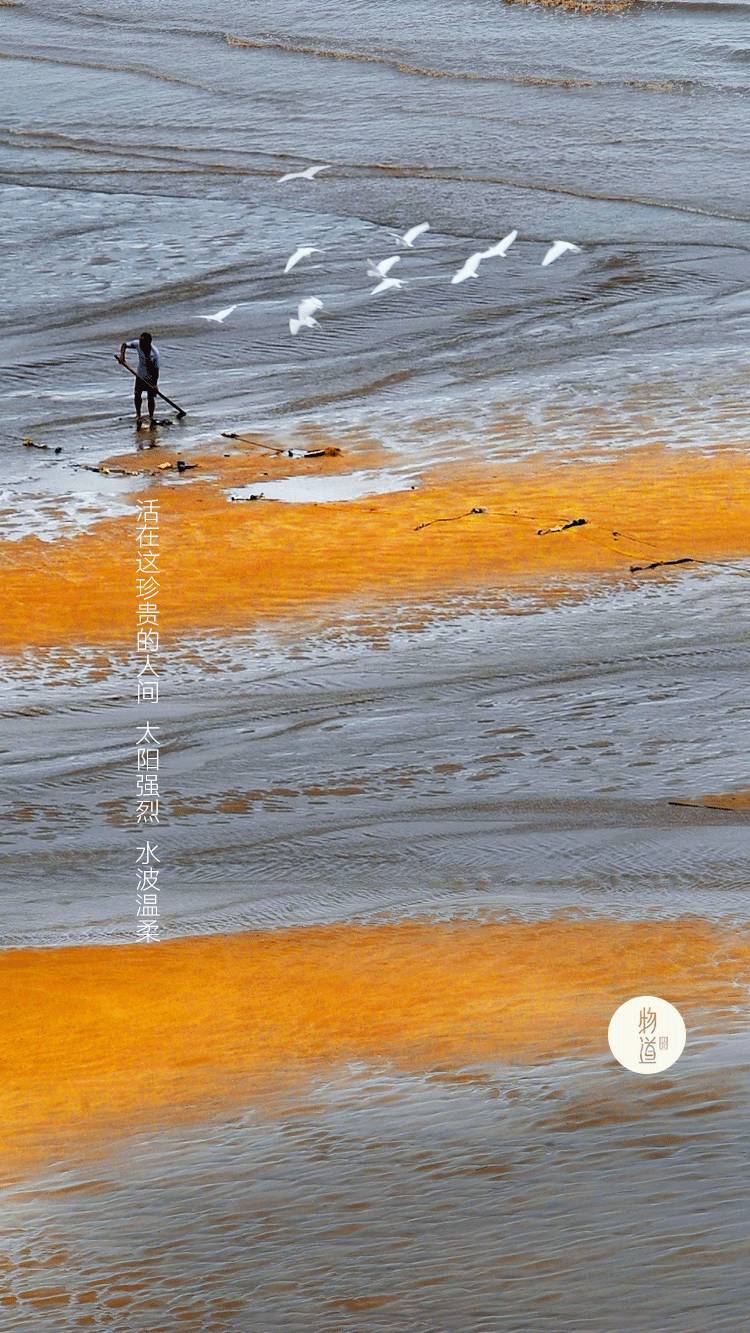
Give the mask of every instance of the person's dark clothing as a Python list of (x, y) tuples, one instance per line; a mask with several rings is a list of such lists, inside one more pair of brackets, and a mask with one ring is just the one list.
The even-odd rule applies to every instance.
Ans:
[(158, 371), (156, 379), (149, 382), (137, 377), (134, 382), (134, 403), (137, 416), (141, 416), (142, 396), (145, 392), (147, 396), (147, 403), (149, 416), (153, 417), (155, 413), (156, 398), (154, 390), (158, 383)]

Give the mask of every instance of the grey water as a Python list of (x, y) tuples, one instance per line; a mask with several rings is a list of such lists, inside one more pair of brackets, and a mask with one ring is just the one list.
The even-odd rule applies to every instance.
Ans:
[[(64, 445), (66, 462), (85, 452), (117, 452), (128, 445), (131, 382), (111, 358), (120, 341), (149, 327), (162, 350), (164, 390), (190, 410), (177, 438), (181, 448), (229, 426), (261, 426), (288, 435), (310, 421), (336, 432), (354, 424), (411, 456), (435, 446), (410, 427), (428, 411), (450, 425), (452, 453), (477, 451), (483, 426), (512, 404), (520, 429), (501, 448), (564, 446), (580, 438), (592, 400), (606, 389), (609, 445), (628, 444), (647, 428), (656, 441), (693, 444), (696, 411), (705, 443), (745, 434), (744, 369), (749, 317), (748, 103), (750, 72), (747, 4), (642, 3), (625, 14), (586, 17), (483, 0), (358, 3), (120, 3), (82, 5), (30, 0), (0, 10), (0, 231), (0, 358), (4, 475), (15, 475), (22, 435)], [(400, 263), (403, 291), (371, 299), (364, 261), (392, 252), (390, 233), (423, 219), (432, 229)], [(448, 281), (467, 253), (513, 228), (520, 234), (507, 259), (483, 266), (480, 280), (455, 287)], [(320, 331), (291, 338), (287, 322), (302, 295), (324, 300)], [(542, 271), (540, 258), (551, 238), (572, 239), (583, 250)], [(315, 162), (331, 164), (316, 181), (278, 184), (283, 172)], [(284, 276), (285, 259), (302, 242), (323, 252)], [(240, 306), (223, 326), (199, 318), (236, 301)], [(48, 485), (73, 484), (63, 464)]]
[[(55, 537), (126, 509), (130, 483), (73, 469), (133, 447), (130, 382), (111, 357), (122, 339), (151, 328), (163, 355), (162, 385), (189, 413), (164, 439), (187, 451), (222, 430), (253, 426), (293, 446), (308, 428), (384, 445), (401, 477), (446, 460), (525, 457), (546, 449), (601, 458), (638, 443), (685, 449), (747, 445), (747, 342), (750, 329), (750, 3), (670, 0), (588, 17), (485, 0), (160, 1), (0, 0), (0, 538)], [(501, 598), (420, 611), (355, 611), (335, 624), (184, 644), (165, 661), (164, 936), (320, 923), (476, 916), (528, 919), (563, 911), (628, 920), (696, 914), (727, 926), (747, 920), (747, 815), (669, 804), (747, 785), (746, 563), (547, 605)], [(82, 1162), (67, 1160), (50, 1126), (50, 1167), (4, 1196), (0, 1323), (12, 1333), (72, 1330), (413, 1330), (417, 1333), (737, 1333), (747, 1325), (747, 1038), (714, 1032), (661, 1080), (636, 1080), (602, 1058), (409, 1077), (390, 1068), (325, 1070), (304, 1103), (137, 1135)], [(122, 942), (133, 938), (132, 664), (64, 648), (0, 662), (3, 792), (0, 831), (0, 932), (4, 949)], [(399, 263), (404, 290), (372, 299), (365, 264), (393, 252), (392, 232), (425, 219), (431, 229)], [(449, 282), (464, 257), (517, 227), (510, 254), (459, 288)], [(291, 338), (287, 320), (304, 295), (322, 298), (321, 329)], [(317, 162), (331, 165), (315, 182), (278, 183), (282, 173)], [(544, 270), (540, 258), (556, 237), (582, 247)], [(285, 277), (286, 256), (306, 242), (323, 252)], [(21, 448), (24, 435), (63, 449), (43, 456)], [(200, 317), (238, 302), (223, 326)]]
[[(163, 937), (336, 922), (493, 914), (532, 919), (569, 908), (626, 919), (700, 914), (712, 920), (747, 921), (748, 815), (669, 804), (745, 787), (747, 636), (742, 618), (749, 571), (746, 563), (719, 574), (706, 571), (669, 584), (630, 588), (556, 606), (517, 603), (514, 615), (450, 601), (419, 629), (361, 611), (322, 632), (312, 624), (286, 633), (188, 641), (166, 658), (159, 713), (162, 743), (159, 843), (164, 862)], [(63, 662), (33, 656), (0, 673), (0, 712), (5, 742), (3, 822), (0, 831), (0, 932), (7, 947), (132, 941), (134, 900), (128, 886), (143, 828), (132, 821), (134, 747), (143, 710), (133, 702), (132, 665), (65, 651)]]

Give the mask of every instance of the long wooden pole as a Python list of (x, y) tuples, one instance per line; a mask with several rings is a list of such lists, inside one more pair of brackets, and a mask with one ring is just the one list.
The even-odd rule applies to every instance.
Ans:
[[(181, 418), (187, 415), (186, 411), (170, 399), (157, 388), (154, 386), (150, 386), (155, 395), (161, 398), (174, 408), (179, 418)], [(113, 358), (136, 378), (141, 378), (133, 368), (129, 365), (125, 359), (116, 354)], [(141, 381), (144, 383), (148, 386), (148, 381)]]

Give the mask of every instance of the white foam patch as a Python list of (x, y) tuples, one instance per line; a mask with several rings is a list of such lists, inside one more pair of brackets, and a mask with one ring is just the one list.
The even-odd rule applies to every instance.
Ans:
[[(41, 490), (24, 489), (7, 487), (0, 489), (0, 533), (3, 541), (18, 541), (32, 535), (45, 542), (53, 542), (60, 538), (69, 538), (90, 528), (103, 519), (133, 514), (133, 508), (123, 496), (143, 485), (140, 477), (126, 479), (118, 478), (119, 485), (100, 488), (99, 493), (92, 487), (88, 489), (85, 482), (81, 483), (81, 489), (71, 493), (48, 494)], [(106, 481), (110, 479), (97, 477), (97, 481)]]

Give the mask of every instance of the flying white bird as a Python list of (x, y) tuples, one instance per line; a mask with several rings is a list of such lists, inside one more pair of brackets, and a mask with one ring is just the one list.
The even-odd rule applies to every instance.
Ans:
[(581, 248), (572, 243), (564, 241), (556, 240), (549, 248), (545, 254), (541, 265), (545, 267), (551, 264), (564, 253), (569, 252), (580, 253)]
[(317, 174), (330, 168), (330, 165), (315, 165), (300, 171), (287, 173), (278, 178), (277, 183), (282, 183), (293, 180), (312, 180)]
[(314, 313), (322, 308), (323, 303), (318, 297), (310, 297), (302, 300), (299, 304), (296, 318), (292, 317), (289, 321), (289, 327), (292, 335), (296, 335), (301, 328), (320, 328), (318, 321), (313, 318)]
[(288, 273), (302, 260), (308, 258), (314, 253), (321, 253), (320, 248), (309, 246), (303, 246), (298, 248), (288, 259), (284, 269), (284, 273)]
[(389, 232), (392, 238), (398, 243), (408, 248), (413, 248), (416, 239), (430, 229), (429, 223), (424, 222), (416, 225), (409, 229), (402, 235), (393, 231)]
[(500, 241), (484, 251), (476, 252), (469, 257), (451, 279), (451, 283), (455, 285), (462, 283), (468, 279), (477, 277), (479, 267), (482, 261), (489, 258), (500, 256), (504, 257), (517, 237), (517, 231), (513, 230)]
[(198, 318), (222, 324), (239, 306), (239, 304), (234, 304), (226, 308), (220, 310), (213, 314), (207, 315), (199, 315)]
[(404, 287), (405, 283), (401, 280), (395, 278), (384, 276), (380, 282), (373, 288), (370, 294), (373, 295), (389, 290), (396, 290)]
[(371, 260), (367, 260), (367, 272), (370, 277), (384, 279), (390, 271), (400, 260), (400, 256), (392, 256), (376, 263)]
[(482, 258), (504, 257), (517, 238), (518, 233), (517, 230), (513, 230), (500, 241), (482, 253)]
[(486, 256), (486, 252), (476, 252), (469, 257), (458, 271), (451, 277), (451, 283), (455, 285), (462, 283), (470, 278), (476, 278), (479, 266), (482, 261)]

